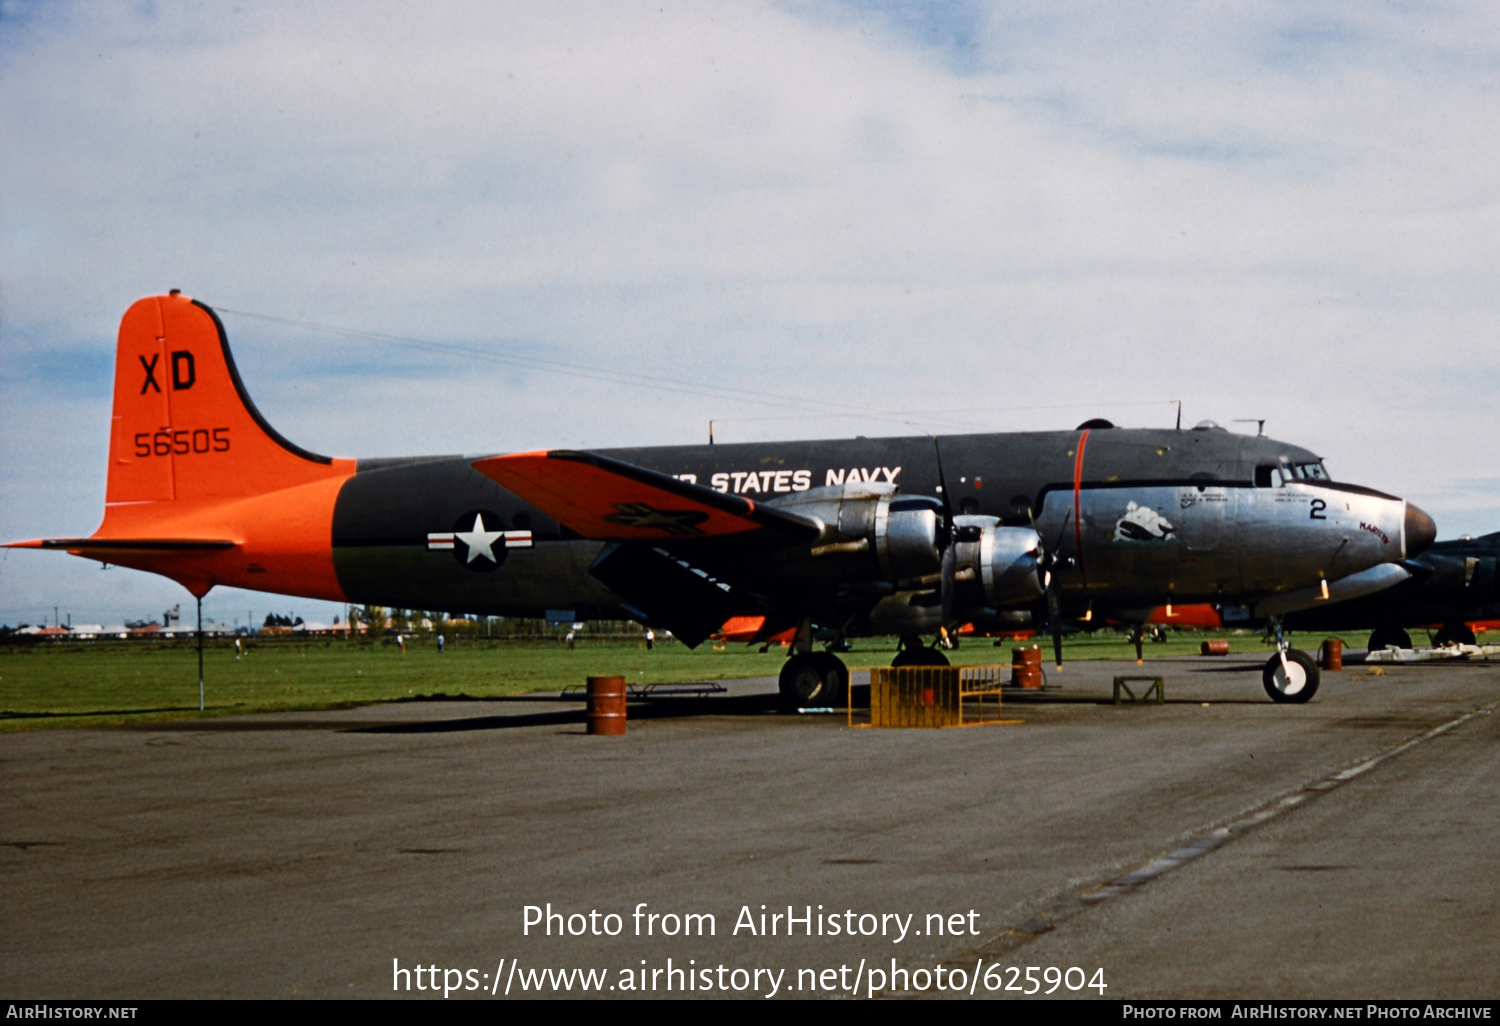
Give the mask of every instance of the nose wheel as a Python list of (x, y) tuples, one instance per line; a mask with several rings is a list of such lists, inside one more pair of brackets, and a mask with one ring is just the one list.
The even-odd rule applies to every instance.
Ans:
[(1263, 669), (1263, 686), (1273, 702), (1295, 704), (1308, 702), (1317, 691), (1320, 681), (1320, 672), (1315, 662), (1307, 653), (1297, 650), (1288, 649), (1271, 656)]

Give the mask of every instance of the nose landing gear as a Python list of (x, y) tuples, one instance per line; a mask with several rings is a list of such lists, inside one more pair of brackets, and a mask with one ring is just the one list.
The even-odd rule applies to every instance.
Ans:
[(1299, 704), (1308, 702), (1317, 691), (1320, 681), (1320, 672), (1314, 660), (1305, 652), (1291, 649), (1278, 620), (1273, 622), (1278, 651), (1267, 661), (1263, 670), (1263, 685), (1268, 695), (1274, 702)]

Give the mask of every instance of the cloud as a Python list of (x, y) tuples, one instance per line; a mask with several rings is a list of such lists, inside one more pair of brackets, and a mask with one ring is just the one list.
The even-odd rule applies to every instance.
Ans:
[[(1492, 527), (1500, 506), (1481, 498), (1445, 509), (1454, 482), (1476, 476), (1474, 438), (1500, 436), (1496, 311), (1500, 37), (1481, 5), (1230, 8), (1195, 5), (617, 4), (247, 5), (9, 4), (0, 17), (0, 349), (0, 535), (54, 534), (98, 514), (102, 439), (44, 425), (103, 423), (97, 375), (128, 302), (172, 286), (223, 307), (639, 374), (645, 372), (894, 411), (983, 410), (964, 420), (1004, 429), (1069, 427), (1098, 412), (1125, 423), (1170, 423), (1169, 399), (1184, 398), (1188, 418), (1267, 417), (1269, 433), (1323, 452), (1337, 475), (1408, 496), (1476, 530)], [(573, 377), (224, 316), (256, 402), (284, 434), (317, 451), (356, 454), (700, 441), (712, 417), (737, 438), (903, 430), (884, 421), (762, 421), (763, 406)]]

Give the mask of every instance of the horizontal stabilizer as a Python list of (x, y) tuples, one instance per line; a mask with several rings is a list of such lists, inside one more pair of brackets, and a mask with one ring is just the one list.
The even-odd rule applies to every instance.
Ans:
[(52, 549), (85, 552), (111, 551), (122, 552), (179, 551), (212, 551), (233, 548), (237, 543), (229, 540), (215, 539), (173, 539), (159, 538), (141, 539), (79, 538), (63, 538), (59, 539), (40, 539), (9, 543), (0, 546), (10, 548)]
[(671, 476), (589, 452), (558, 450), (489, 457), (473, 463), (476, 469), (581, 536), (601, 540), (636, 541), (676, 540), (737, 534), (768, 528), (792, 541), (810, 541), (820, 536), (822, 527), (814, 520), (681, 480)]

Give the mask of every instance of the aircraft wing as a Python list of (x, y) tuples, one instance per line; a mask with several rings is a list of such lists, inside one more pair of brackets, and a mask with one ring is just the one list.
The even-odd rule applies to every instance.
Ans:
[(823, 533), (818, 521), (591, 452), (554, 450), (489, 457), (475, 462), (473, 467), (584, 538), (612, 541), (666, 542), (768, 531), (788, 542), (811, 542)]
[(588, 572), (624, 599), (641, 620), (668, 629), (689, 647), (695, 647), (739, 611), (768, 611), (762, 598), (743, 588), (739, 570), (744, 559), (760, 547), (812, 542), (824, 534), (821, 522), (591, 452), (556, 450), (483, 458), (472, 466), (582, 537), (608, 542)]

